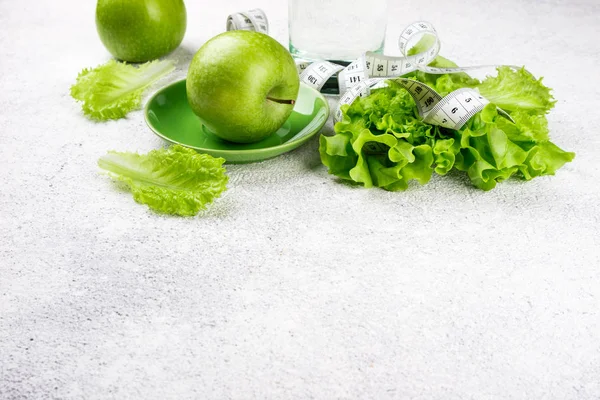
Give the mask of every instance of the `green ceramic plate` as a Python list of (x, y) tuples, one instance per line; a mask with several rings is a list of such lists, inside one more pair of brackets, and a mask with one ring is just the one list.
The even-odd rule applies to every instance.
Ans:
[(180, 144), (217, 157), (223, 157), (228, 163), (243, 163), (259, 161), (274, 157), (296, 148), (304, 143), (322, 129), (329, 116), (329, 106), (327, 100), (317, 91), (301, 83), (297, 100), (292, 113), (281, 128), (275, 133), (262, 141), (250, 144), (237, 144), (220, 139), (205, 128), (189, 106), (187, 99), (185, 80), (180, 80), (163, 88), (153, 95), (146, 105), (145, 110), (145, 118), (148, 125), (157, 135), (170, 142)]

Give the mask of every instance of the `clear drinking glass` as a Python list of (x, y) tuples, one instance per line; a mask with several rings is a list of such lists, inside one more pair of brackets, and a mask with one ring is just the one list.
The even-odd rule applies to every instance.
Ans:
[(307, 60), (352, 61), (366, 51), (383, 51), (387, 22), (387, 0), (288, 0), (289, 6), (289, 49), (294, 57)]

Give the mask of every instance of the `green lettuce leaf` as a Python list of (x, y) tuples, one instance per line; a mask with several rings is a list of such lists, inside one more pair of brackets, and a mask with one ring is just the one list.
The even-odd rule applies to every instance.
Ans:
[(442, 139), (436, 140), (432, 150), (434, 155), (434, 171), (439, 175), (445, 175), (453, 169), (456, 160), (456, 156), (460, 150), (460, 141), (451, 138), (449, 139)]
[(517, 109), (512, 114), (514, 123), (498, 114), (497, 106), (491, 103), (473, 117), (459, 130), (453, 130), (427, 124), (418, 118), (415, 104), (408, 92), (392, 81), (389, 87), (373, 90), (370, 96), (356, 99), (353, 105), (342, 107), (343, 119), (334, 126), (335, 136), (321, 136), (319, 149), (322, 161), (332, 175), (369, 187), (375, 186), (388, 190), (406, 190), (411, 180), (424, 184), (429, 181), (433, 172), (443, 176), (453, 169), (466, 172), (473, 185), (483, 190), (493, 189), (498, 183), (515, 176), (527, 180), (543, 175), (550, 175), (574, 158), (574, 154), (563, 150), (549, 141), (547, 116)]
[(544, 142), (549, 140), (549, 132), (547, 119), (545, 115), (540, 115), (530, 114), (524, 111), (518, 110), (510, 114), (515, 123), (505, 118), (500, 118), (495, 121), (501, 129), (505, 132), (512, 141), (521, 143), (525, 146), (525, 142), (538, 143)]
[(116, 180), (125, 183), (131, 191), (135, 200), (140, 203), (145, 204), (157, 212), (185, 216), (192, 216), (204, 209), (225, 190), (228, 179), (225, 169), (221, 165), (226, 161), (222, 158), (216, 158), (179, 145), (174, 145), (169, 148), (150, 151), (148, 154), (142, 154), (110, 151), (98, 160), (98, 165)]
[(112, 60), (93, 69), (85, 69), (80, 72), (75, 83), (70, 90), (71, 96), (75, 99), (82, 102), (82, 109), (85, 115), (95, 120), (100, 121), (123, 118), (126, 114), (135, 109), (139, 109), (143, 93), (147, 87), (166, 74), (174, 70), (174, 63), (166, 60), (162, 61), (155, 60), (136, 67), (128, 64)]
[(343, 119), (334, 126), (335, 136), (321, 136), (319, 146), (322, 162), (328, 167), (329, 171), (342, 179), (358, 183), (366, 187), (376, 186), (390, 191), (405, 190), (412, 179), (424, 185), (431, 179), (434, 158), (432, 147), (432, 137), (438, 129), (419, 120), (413, 98), (399, 85), (389, 81), (390, 87), (373, 90), (371, 95), (356, 101), (352, 105), (343, 107)]
[[(552, 175), (567, 162), (573, 161), (574, 153), (564, 151), (550, 141), (546, 113), (556, 104), (549, 88), (523, 68), (497, 67), (497, 75), (480, 81), (463, 72), (450, 74), (432, 74), (416, 71), (404, 76), (427, 84), (443, 96), (460, 88), (475, 88), (491, 102), (479, 113), (473, 116), (459, 131), (426, 124), (419, 118), (414, 100), (404, 88), (393, 81), (387, 82), (389, 87), (373, 90), (369, 96), (357, 98), (350, 106), (346, 105), (342, 108), (343, 118), (334, 127), (334, 136), (321, 136), (319, 148), (321, 159), (331, 174), (367, 187), (375, 186), (388, 190), (406, 190), (411, 179), (423, 184), (428, 182), (433, 172), (443, 176), (453, 169), (465, 171), (474, 186), (488, 191), (499, 183), (514, 176), (527, 180), (544, 175)], [(409, 51), (409, 55), (426, 51), (433, 42), (433, 37), (426, 35)], [(439, 55), (428, 65), (443, 68), (457, 67), (455, 63)], [(511, 114), (512, 121), (498, 114), (498, 106)]]
[[(498, 182), (505, 180), (514, 175), (529, 180), (536, 176), (551, 175), (566, 163), (572, 161), (574, 153), (566, 152), (547, 140), (547, 122), (542, 123), (538, 119), (546, 116), (529, 117), (525, 119), (525, 114), (519, 114), (515, 124), (498, 114), (497, 107), (490, 103), (483, 110), (468, 121), (456, 134), (460, 141), (460, 150), (456, 155), (455, 167), (459, 170), (466, 171), (473, 185), (484, 190), (489, 190), (494, 188)], [(526, 132), (527, 135), (514, 134), (516, 132)]]
[(519, 111), (535, 114), (545, 114), (552, 108), (556, 102), (550, 92), (550, 89), (542, 84), (542, 78), (537, 79), (524, 68), (517, 70), (504, 66), (497, 68), (497, 76), (493, 77), (488, 77), (476, 86), (482, 95), (497, 106), (508, 112)]

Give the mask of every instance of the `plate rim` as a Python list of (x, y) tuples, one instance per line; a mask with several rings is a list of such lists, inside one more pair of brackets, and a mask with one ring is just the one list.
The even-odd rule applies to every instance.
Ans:
[[(300, 145), (312, 137), (320, 131), (326, 123), (330, 116), (330, 108), (329, 103), (322, 93), (300, 81), (300, 85), (313, 92), (316, 96), (320, 98), (325, 106), (325, 116), (322, 123), (311, 133), (303, 136), (295, 140), (291, 139), (283, 143), (273, 146), (264, 148), (243, 150), (237, 149), (221, 149), (215, 150), (208, 148), (193, 146), (177, 141), (167, 137), (152, 126), (148, 117), (150, 105), (158, 95), (168, 88), (176, 85), (187, 80), (187, 78), (182, 78), (161, 87), (154, 92), (146, 102), (144, 106), (144, 119), (147, 125), (155, 135), (159, 136), (164, 140), (173, 144), (178, 144), (185, 147), (208, 153), (212, 152), (217, 153), (233, 155), (237, 155), (247, 153), (259, 154), (269, 152), (276, 150), (284, 150), (272, 157), (285, 153), (287, 148), (294, 145)], [(253, 157), (252, 161), (266, 160), (267, 158), (254, 159)], [(288, 152), (296, 148), (293, 146)], [(231, 161), (226, 159), (227, 162), (237, 162)]]

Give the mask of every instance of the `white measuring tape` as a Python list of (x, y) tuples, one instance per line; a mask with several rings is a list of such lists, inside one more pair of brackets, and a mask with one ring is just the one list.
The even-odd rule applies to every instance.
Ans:
[[(370, 94), (372, 88), (385, 86), (385, 81), (392, 80), (403, 86), (414, 99), (420, 116), (430, 124), (458, 130), (474, 115), (485, 107), (489, 102), (475, 89), (463, 88), (450, 93), (443, 97), (430, 87), (413, 79), (401, 78), (401, 76), (417, 70), (433, 74), (457, 73), (483, 68), (498, 67), (494, 65), (469, 67), (439, 68), (426, 66), (438, 56), (441, 45), (435, 28), (428, 22), (418, 21), (405, 28), (400, 35), (398, 43), (402, 56), (392, 57), (368, 51), (346, 67), (327, 61), (297, 63), (301, 81), (319, 91), (331, 77), (337, 74), (340, 98), (334, 114), (334, 122), (341, 121), (343, 114), (341, 110), (342, 105), (351, 104), (356, 98)], [(227, 30), (242, 29), (255, 30), (268, 34), (268, 25), (265, 13), (258, 9), (232, 15), (228, 17)], [(410, 56), (406, 54), (413, 44), (425, 35), (430, 35), (433, 39), (432, 44), (424, 51)], [(266, 32), (261, 30), (261, 26), (255, 24), (256, 16), (250, 17), (253, 13), (264, 18), (264, 24), (267, 28)], [(230, 25), (230, 21), (244, 19), (245, 25)], [(498, 109), (500, 114), (512, 120), (505, 111)], [(244, 28), (235, 28), (235, 26), (244, 26)], [(258, 24), (263, 22), (260, 18)], [(514, 66), (508, 66), (512, 68), (519, 68)]]
[(406, 89), (414, 99), (417, 107), (418, 113), (426, 123), (454, 129), (459, 129), (473, 116), (484, 108), (489, 102), (477, 90), (466, 88), (458, 89), (443, 97), (427, 85), (415, 80), (404, 78), (370, 78), (350, 87), (341, 97), (334, 120), (338, 121), (342, 118), (341, 104), (351, 104), (357, 97), (366, 95), (370, 89), (378, 84), (387, 80), (395, 81)]
[(226, 26), (226, 31), (237, 30), (250, 30), (268, 34), (269, 29), (268, 24), (268, 20), (263, 10), (259, 9), (254, 9), (246, 11), (240, 12), (229, 15), (227, 19)]

